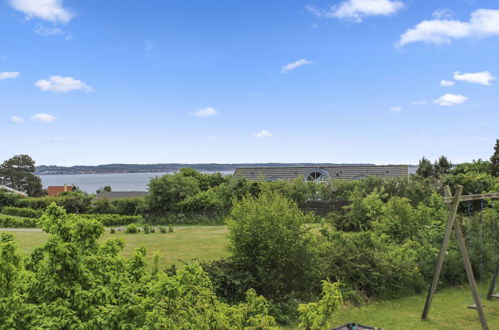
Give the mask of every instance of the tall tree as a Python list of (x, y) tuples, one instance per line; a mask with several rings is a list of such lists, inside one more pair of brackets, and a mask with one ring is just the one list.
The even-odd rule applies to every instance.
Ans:
[(434, 168), (431, 162), (427, 158), (423, 157), (419, 162), (419, 164), (416, 174), (422, 177), (428, 178), (434, 175)]
[(499, 139), (497, 139), (496, 142), (494, 149), (494, 153), (491, 157), (490, 159), (491, 161), (491, 174), (494, 176), (499, 176)]
[(452, 164), (446, 157), (442, 155), (435, 163), (434, 166), (434, 171), (438, 174), (440, 175), (449, 173), (450, 169), (452, 168)]
[(28, 155), (16, 155), (11, 158), (3, 162), (0, 166), (0, 181), (2, 184), (12, 188), (26, 193), (30, 196), (39, 196), (43, 194), (41, 179), (37, 176), (33, 174), (35, 171), (35, 161)]

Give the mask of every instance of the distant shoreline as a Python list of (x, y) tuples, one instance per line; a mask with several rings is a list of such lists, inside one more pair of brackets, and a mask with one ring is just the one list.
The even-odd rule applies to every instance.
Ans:
[(46, 165), (37, 166), (35, 175), (69, 175), (92, 174), (115, 174), (138, 173), (173, 173), (178, 171), (182, 168), (192, 168), (200, 171), (213, 172), (224, 172), (233, 171), (237, 168), (246, 167), (302, 167), (309, 167), (348, 166), (356, 165), (361, 166), (374, 166), (374, 164), (363, 163), (351, 164), (344, 163), (340, 164), (336, 163), (249, 163), (227, 164), (217, 164), (213, 163), (197, 164), (173, 163), (165, 164), (109, 164), (92, 166), (82, 165), (68, 166)]

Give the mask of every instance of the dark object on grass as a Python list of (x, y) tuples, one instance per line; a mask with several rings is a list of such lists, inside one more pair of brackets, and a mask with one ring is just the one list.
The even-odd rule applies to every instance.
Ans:
[(383, 330), (383, 328), (366, 326), (354, 323), (350, 323), (336, 328), (330, 329), (333, 330)]

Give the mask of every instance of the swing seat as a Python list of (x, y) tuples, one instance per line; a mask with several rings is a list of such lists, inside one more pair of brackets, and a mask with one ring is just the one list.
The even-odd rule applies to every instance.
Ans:
[[(477, 304), (473, 304), (468, 306), (467, 307), (467, 308), (472, 309), (478, 309), (476, 305)], [(486, 307), (484, 306), (486, 305), (482, 305), (482, 308)]]

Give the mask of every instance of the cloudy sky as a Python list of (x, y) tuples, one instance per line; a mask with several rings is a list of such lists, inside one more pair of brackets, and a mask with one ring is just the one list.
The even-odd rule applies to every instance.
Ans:
[(28, 153), (40, 164), (72, 165), (76, 164), (186, 162), (324, 162), (415, 163), (424, 155), (432, 159), (444, 154), (455, 163), (490, 157), (499, 128), (499, 2), (490, 0), (360, 0), (218, 1), (168, 0), (129, 1), (106, 0), (0, 0), (0, 161), (18, 153)]

